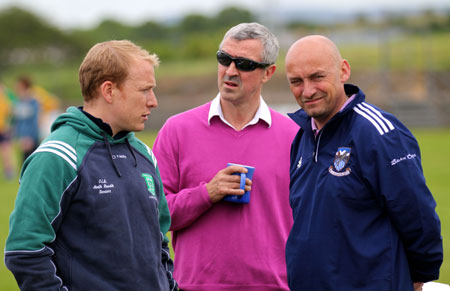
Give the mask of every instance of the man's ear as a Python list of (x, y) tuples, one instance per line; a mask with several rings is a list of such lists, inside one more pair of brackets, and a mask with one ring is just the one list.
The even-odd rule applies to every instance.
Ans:
[(263, 84), (264, 83), (270, 80), (271, 76), (272, 77), (276, 70), (276, 65), (270, 65), (266, 70), (265, 68), (265, 73), (263, 74), (265, 74), (262, 80)]
[(109, 104), (111, 104), (113, 101), (113, 95), (115, 87), (114, 83), (113, 83), (110, 81), (104, 81), (100, 86), (99, 90), (100, 90), (101, 95), (105, 101)]
[(351, 69), (350, 65), (347, 60), (343, 59), (341, 63), (340, 78), (342, 83), (345, 83), (350, 77)]

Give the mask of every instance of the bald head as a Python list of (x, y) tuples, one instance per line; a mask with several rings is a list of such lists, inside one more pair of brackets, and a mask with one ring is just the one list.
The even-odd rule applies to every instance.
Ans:
[(334, 65), (338, 66), (342, 60), (340, 53), (336, 45), (328, 38), (324, 36), (320, 35), (311, 35), (302, 38), (296, 41), (289, 49), (286, 56), (286, 63), (291, 62), (300, 55), (303, 55), (307, 57), (312, 57), (316, 56), (333, 62)]
[(344, 87), (344, 83), (350, 78), (350, 67), (347, 61), (342, 58), (336, 45), (329, 39), (323, 36), (317, 35), (312, 35), (300, 39), (293, 44), (288, 51), (285, 62), (286, 69), (286, 73), (292, 93), (301, 107), (310, 116), (314, 118), (316, 124), (319, 129), (333, 116), (338, 112), (347, 99)]

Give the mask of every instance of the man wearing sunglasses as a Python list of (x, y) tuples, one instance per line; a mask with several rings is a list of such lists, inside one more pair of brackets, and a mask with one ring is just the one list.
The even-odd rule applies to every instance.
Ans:
[[(262, 87), (272, 76), (276, 69), (275, 63), (279, 48), (277, 39), (268, 29), (258, 23), (243, 23), (232, 28), (226, 33), (217, 53), (219, 94), (210, 102), (170, 118), (160, 131), (154, 145), (154, 152), (157, 157), (172, 220), (173, 242), (175, 253), (175, 266), (174, 275), (182, 290), (240, 290), (253, 291), (288, 290), (285, 260), (285, 245), (292, 222), (288, 200), (289, 184), (289, 161), (290, 145), (298, 129), (291, 120), (269, 108), (261, 96)], [(249, 204), (224, 201), (228, 195), (242, 195), (244, 191), (240, 189), (240, 177), (231, 174), (248, 171), (242, 166), (227, 166), (227, 162), (253, 166), (255, 170), (252, 180), (246, 179), (245, 191), (252, 190)]]

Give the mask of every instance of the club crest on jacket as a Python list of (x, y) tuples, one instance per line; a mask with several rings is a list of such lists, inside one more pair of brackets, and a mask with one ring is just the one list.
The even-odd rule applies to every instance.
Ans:
[(144, 173), (141, 176), (144, 178), (149, 192), (150, 192), (152, 196), (150, 196), (150, 198), (156, 195), (154, 179), (153, 178), (150, 174)]
[(334, 161), (332, 166), (329, 167), (329, 173), (330, 173), (335, 176), (345, 176), (350, 174), (351, 170), (349, 167), (345, 168), (350, 159), (351, 149), (352, 148), (346, 147), (339, 147), (335, 155)]

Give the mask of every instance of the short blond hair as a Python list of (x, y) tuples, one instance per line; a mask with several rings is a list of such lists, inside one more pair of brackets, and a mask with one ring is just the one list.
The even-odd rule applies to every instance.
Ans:
[(129, 73), (129, 69), (130, 65), (140, 60), (148, 61), (152, 66), (159, 66), (159, 59), (156, 54), (152, 54), (128, 40), (112, 40), (95, 44), (88, 52), (79, 68), (79, 80), (83, 97), (85, 101), (89, 101), (95, 97), (98, 89), (101, 84), (106, 81), (111, 81), (120, 87), (127, 77)]

